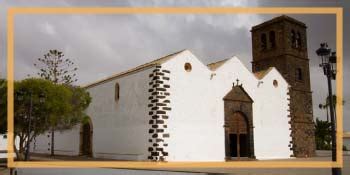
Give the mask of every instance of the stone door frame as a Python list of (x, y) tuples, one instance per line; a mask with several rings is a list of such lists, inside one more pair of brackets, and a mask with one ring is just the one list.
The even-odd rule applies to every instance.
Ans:
[[(244, 119), (247, 125), (247, 153), (248, 158), (252, 158), (255, 159), (254, 146), (254, 137), (253, 114), (253, 104), (252, 106), (253, 101), (241, 85), (234, 85), (231, 91), (227, 93), (223, 99), (224, 101), (224, 123), (225, 145), (225, 160), (235, 160), (237, 157), (232, 158), (231, 156), (229, 135), (232, 131), (232, 118), (235, 113), (239, 113)], [(239, 137), (239, 135), (236, 136)]]

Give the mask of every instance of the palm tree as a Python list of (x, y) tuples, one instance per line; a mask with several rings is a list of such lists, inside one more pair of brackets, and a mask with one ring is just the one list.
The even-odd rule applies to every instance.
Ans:
[(315, 130), (316, 148), (319, 150), (330, 150), (331, 146), (331, 123), (328, 121), (323, 121), (316, 118), (315, 126)]
[[(329, 121), (329, 116), (328, 109), (330, 106), (330, 99), (328, 95), (327, 97), (324, 104), (319, 104), (319, 108), (325, 110), (326, 110), (327, 117), (327, 121)], [(337, 99), (336, 95), (333, 95), (333, 99), (332, 99), (334, 104), (333, 106), (332, 104), (333, 108), (335, 108), (336, 104), (336, 99)], [(343, 99), (342, 105), (346, 104), (345, 103), (345, 102)], [(334, 110), (335, 115), (336, 113), (336, 111)]]
[(319, 109), (324, 110), (326, 110), (326, 114), (327, 120), (325, 121), (329, 122), (329, 116), (328, 109), (328, 105), (326, 104), (319, 104)]
[[(331, 124), (329, 121), (329, 107), (331, 107), (330, 102), (330, 100), (329, 95), (326, 99), (324, 104), (319, 104), (319, 108), (323, 110), (326, 110), (327, 119), (326, 121), (318, 120), (320, 119), (316, 118), (315, 126), (315, 130), (316, 144), (317, 149), (325, 150), (329, 150), (331, 147)], [(333, 95), (332, 98), (334, 105), (331, 106), (334, 108), (335, 108), (336, 104), (336, 99), (337, 99), (336, 95)], [(344, 102), (343, 100), (342, 105), (344, 105), (345, 101)], [(335, 111), (334, 109), (334, 114), (336, 114)]]

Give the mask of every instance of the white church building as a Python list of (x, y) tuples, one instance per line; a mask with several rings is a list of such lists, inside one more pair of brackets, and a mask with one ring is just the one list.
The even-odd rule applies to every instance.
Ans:
[[(55, 154), (75, 156), (83, 155), (98, 158), (125, 160), (188, 161), (218, 161), (233, 160), (241, 158), (274, 159), (289, 158), (292, 154), (289, 103), (289, 85), (279, 72), (273, 67), (265, 71), (254, 73), (250, 72), (238, 58), (234, 57), (207, 65), (203, 64), (199, 59), (188, 50), (184, 50), (158, 59), (153, 61), (94, 83), (90, 84), (85, 87), (92, 97), (92, 101), (86, 112), (90, 118), (90, 123), (76, 127), (72, 130), (55, 133)], [(50, 134), (38, 136), (32, 146), (33, 152), (49, 154), (51, 141)]]

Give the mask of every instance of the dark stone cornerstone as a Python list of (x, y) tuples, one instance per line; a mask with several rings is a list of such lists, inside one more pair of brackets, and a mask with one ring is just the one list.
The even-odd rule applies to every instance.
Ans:
[(166, 139), (170, 137), (170, 135), (167, 131), (168, 126), (167, 125), (167, 121), (169, 117), (169, 111), (171, 111), (170, 102), (169, 98), (170, 94), (169, 90), (170, 86), (169, 84), (170, 76), (169, 78), (170, 71), (164, 69), (159, 65), (154, 67), (155, 68), (149, 76), (150, 80), (149, 85), (149, 102), (148, 106), (149, 110), (149, 145), (148, 150), (149, 154), (148, 159), (154, 161), (165, 161), (168, 155), (167, 148), (168, 144)]

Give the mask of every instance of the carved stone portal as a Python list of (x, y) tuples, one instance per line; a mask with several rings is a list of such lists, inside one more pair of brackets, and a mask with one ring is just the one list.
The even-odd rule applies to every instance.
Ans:
[(253, 125), (252, 106), (253, 101), (243, 88), (241, 85), (235, 85), (232, 89), (224, 98), (225, 122), (224, 129), (225, 127), (225, 148), (226, 160), (234, 160), (239, 159), (243, 157), (250, 158), (255, 158), (254, 151), (253, 129)]

